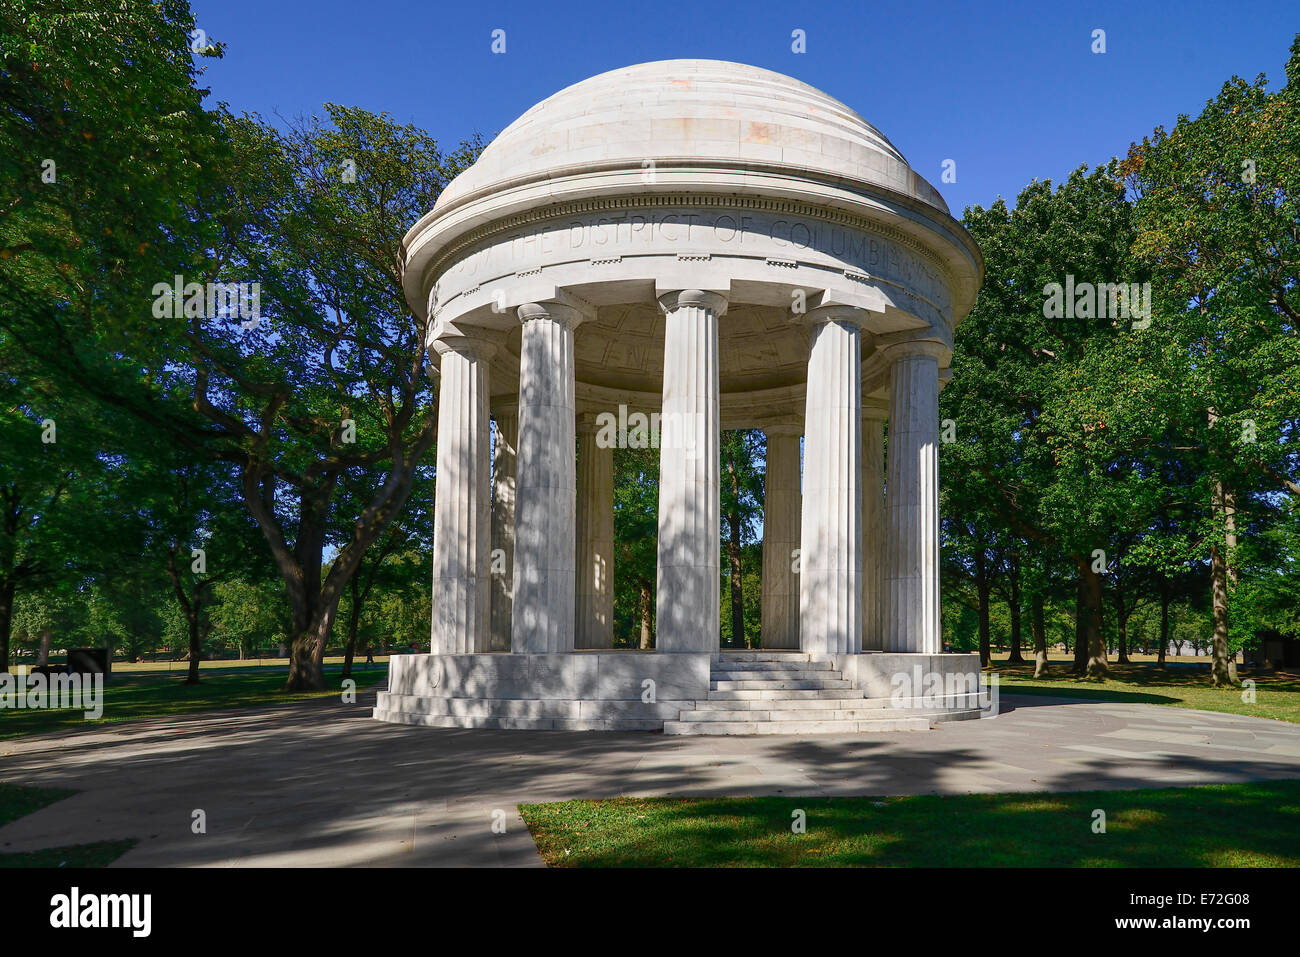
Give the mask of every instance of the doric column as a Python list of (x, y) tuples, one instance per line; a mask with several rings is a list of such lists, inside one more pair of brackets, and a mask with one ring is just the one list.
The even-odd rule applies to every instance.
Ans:
[(516, 466), (518, 435), (518, 403), (501, 403), (494, 411), (493, 503), (492, 507), (491, 624), (490, 651), (509, 651), (511, 646), (512, 574), (514, 559), (516, 484)]
[(891, 393), (885, 515), (886, 535), (884, 647), (889, 651), (936, 654), (941, 652), (939, 605), (938, 358), (932, 351), (919, 346), (901, 352), (891, 363)]
[(800, 445), (801, 427), (784, 425), (765, 428), (767, 450), (764, 495), (761, 593), (761, 644), (764, 649), (795, 649), (799, 647), (799, 580), (794, 567), (800, 545), (801, 480), (800, 461)]
[(862, 612), (863, 622), (863, 650), (882, 650), (884, 559), (884, 421), (879, 412), (872, 411), (864, 415), (862, 431), (862, 465), (863, 589)]
[(575, 562), (575, 409), (574, 329), (591, 314), (570, 304), (543, 302), (522, 305), (517, 312), (523, 324), (521, 343), (517, 488), (511, 650), (517, 653), (556, 653), (574, 650)]
[(663, 652), (719, 652), (720, 593), (719, 408), (718, 318), (726, 312), (727, 300), (717, 293), (691, 289), (665, 294), (658, 299), (666, 317), (660, 448), (660, 475), (658, 525), (657, 616), (656, 650)]
[(578, 418), (577, 576), (576, 648), (611, 648), (613, 644), (614, 570), (613, 447), (598, 442), (595, 416), (587, 413)]
[(487, 338), (448, 328), (432, 346), (440, 355), (440, 373), (434, 521), (431, 653), (461, 654), (485, 651), (489, 646), (490, 584), (490, 489), (488, 361), (496, 348)]
[(800, 649), (820, 654), (857, 654), (861, 648), (862, 557), (861, 494), (861, 310), (845, 306), (826, 306), (814, 310), (807, 315), (812, 324), (806, 395), (800, 588)]

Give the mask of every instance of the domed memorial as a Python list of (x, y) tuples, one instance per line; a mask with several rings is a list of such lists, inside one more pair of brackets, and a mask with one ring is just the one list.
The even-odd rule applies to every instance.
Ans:
[[(405, 236), (405, 292), (414, 310), (428, 310), (440, 372), (431, 654), (394, 656), (376, 718), (437, 726), (664, 730), (671, 734), (890, 730), (978, 714), (978, 659), (942, 653), (939, 616), (938, 393), (949, 372), (954, 327), (971, 309), (984, 271), (980, 252), (936, 191), (883, 135), (849, 107), (800, 81), (752, 66), (708, 59), (638, 64), (581, 81), (534, 106), (497, 137)], [(720, 651), (719, 431), (763, 429), (767, 435), (760, 652)], [(613, 449), (656, 446), (660, 462), (655, 648), (649, 651), (613, 649)]]

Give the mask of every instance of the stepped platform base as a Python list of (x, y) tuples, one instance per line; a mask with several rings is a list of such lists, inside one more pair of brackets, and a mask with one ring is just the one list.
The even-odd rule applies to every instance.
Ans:
[(924, 655), (871, 652), (858, 655), (816, 655), (798, 651), (724, 652), (719, 655), (616, 651), (579, 651), (569, 654), (396, 655), (390, 658), (388, 691), (380, 692), (373, 717), (387, 722), (434, 727), (588, 731), (661, 731), (670, 735), (834, 734), (929, 730), (936, 722), (976, 718), (996, 712), (996, 698), (980, 694), (978, 657), (974, 655)]

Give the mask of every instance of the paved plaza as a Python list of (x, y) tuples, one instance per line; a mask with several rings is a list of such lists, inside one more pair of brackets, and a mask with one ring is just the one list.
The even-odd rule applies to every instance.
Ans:
[[(0, 854), (133, 836), (140, 842), (117, 866), (321, 866), (325, 865), (542, 866), (516, 807), (520, 803), (629, 795), (721, 796), (758, 795), (824, 796), (986, 793), (1193, 785), (1300, 777), (1300, 725), (1162, 706), (1003, 695), (1003, 714), (995, 719), (947, 723), (927, 732), (787, 737), (675, 737), (654, 733), (528, 732), (407, 727), (372, 721), (373, 691), (352, 705), (320, 700), (258, 711), (214, 712), (104, 726), (84, 732), (0, 742), (0, 782), (75, 789), (80, 793), (0, 828)], [(206, 812), (207, 834), (191, 833), (193, 810)], [(492, 832), (496, 811), (506, 832)]]

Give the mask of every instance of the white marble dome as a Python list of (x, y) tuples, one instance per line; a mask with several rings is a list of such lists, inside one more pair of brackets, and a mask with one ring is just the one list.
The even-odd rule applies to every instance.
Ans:
[(639, 169), (650, 160), (660, 166), (678, 167), (684, 163), (748, 169), (775, 168), (851, 188), (855, 185), (888, 189), (949, 212), (939, 193), (913, 169), (888, 139), (854, 110), (820, 90), (785, 75), (754, 66), (720, 60), (680, 59), (642, 63), (603, 73), (563, 89), (525, 112), (488, 146), (474, 166), (452, 181), (435, 205), (435, 215), (478, 196), (580, 172), (587, 177), (598, 169)]
[[(476, 162), (452, 181), (404, 238), (404, 289), (413, 310), (434, 310), (445, 321), (498, 325), (483, 309), (518, 277), (539, 276), (562, 285), (582, 284), (577, 272), (601, 278), (577, 292), (599, 306), (644, 301), (639, 286), (628, 300), (626, 282), (667, 282), (673, 267), (655, 256), (670, 252), (674, 223), (690, 223), (677, 254), (726, 257), (728, 282), (769, 284), (774, 277), (794, 286), (823, 289), (844, 284), (826, 275), (827, 268), (850, 280), (850, 295), (886, 296), (888, 314), (872, 324), (872, 333), (887, 334), (916, 324), (897, 310), (916, 315), (915, 322), (947, 326), (943, 340), (972, 307), (983, 269), (980, 253), (935, 188), (914, 170), (886, 137), (849, 106), (801, 81), (755, 66), (717, 60), (679, 59), (638, 64), (607, 72), (565, 88), (529, 109), (485, 148)], [(601, 230), (623, 215), (638, 226), (637, 241), (605, 244)], [(787, 291), (770, 289), (752, 302), (788, 307)], [(712, 239), (695, 227), (711, 223), (719, 232)], [(733, 222), (745, 235), (728, 243)], [(851, 284), (858, 279), (873, 286), (869, 293)], [(652, 236), (663, 241), (652, 251), (644, 241)]]

